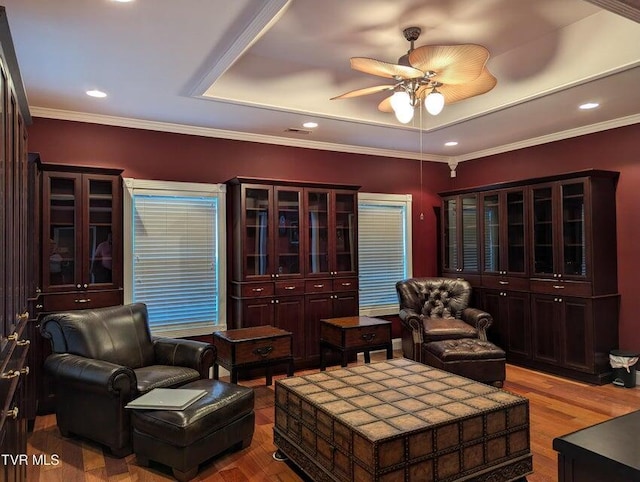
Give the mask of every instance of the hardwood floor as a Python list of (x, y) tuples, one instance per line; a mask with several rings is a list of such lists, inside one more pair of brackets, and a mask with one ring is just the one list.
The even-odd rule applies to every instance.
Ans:
[[(548, 375), (507, 364), (507, 378), (504, 389), (528, 398), (530, 402), (531, 442), (535, 472), (527, 478), (529, 482), (552, 482), (557, 480), (557, 454), (552, 448), (552, 441), (555, 437), (640, 409), (640, 388), (621, 388), (613, 385), (595, 386)], [(28, 442), (28, 459), (32, 461), (32, 454), (45, 454), (50, 461), (52, 454), (57, 454), (61, 460), (58, 465), (28, 465), (26, 480), (46, 482), (134, 481), (145, 482), (173, 480), (169, 468), (155, 463), (149, 468), (138, 467), (134, 454), (122, 459), (114, 458), (92, 442), (75, 438), (64, 439), (57, 429), (54, 415), (38, 416)], [(273, 399), (273, 387), (264, 387), (264, 378), (240, 383), (256, 388), (256, 430), (251, 446), (243, 451), (224, 454), (200, 467), (200, 472), (194, 481), (220, 482), (272, 481), (291, 482), (305, 481), (305, 477), (286, 463), (276, 461), (271, 457), (274, 450), (272, 429), (274, 420)], [(372, 355), (372, 360), (385, 358), (381, 353)], [(296, 374), (307, 374), (315, 371), (296, 372)], [(360, 354), (358, 364), (363, 362)]]

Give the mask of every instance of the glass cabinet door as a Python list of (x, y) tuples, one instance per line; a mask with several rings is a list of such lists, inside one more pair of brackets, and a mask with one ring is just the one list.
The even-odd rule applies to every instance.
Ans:
[(533, 269), (533, 274), (550, 275), (554, 273), (553, 240), (553, 226), (552, 211), (553, 203), (551, 186), (546, 186), (533, 189), (533, 251), (534, 258)]
[(484, 227), (483, 234), (484, 238), (483, 259), (483, 271), (491, 273), (496, 273), (500, 270), (502, 265), (501, 261), (500, 226), (500, 217), (499, 194), (488, 194), (483, 197), (483, 219)]
[(506, 219), (507, 227), (507, 240), (506, 269), (508, 273), (527, 273), (527, 262), (525, 244), (525, 214), (524, 191), (511, 191), (506, 193), (506, 209), (507, 215)]
[(84, 269), (83, 278), (93, 284), (98, 283), (113, 283), (113, 268), (119, 260), (114, 260), (113, 237), (114, 221), (113, 217), (114, 201), (114, 183), (112, 178), (87, 178), (88, 198), (89, 220), (85, 237), (88, 241), (90, 261)]
[(268, 187), (247, 187), (245, 189), (244, 201), (245, 231), (244, 261), (245, 265), (244, 271), (248, 278), (273, 275), (272, 262), (269, 256), (271, 243), (270, 234), (270, 203), (272, 190)]
[(275, 257), (277, 265), (277, 276), (298, 275), (302, 273), (301, 261), (300, 234), (301, 191), (275, 187), (276, 213), (278, 225), (277, 230), (277, 235), (275, 239)]
[(443, 269), (448, 270), (455, 270), (458, 266), (457, 224), (457, 198), (444, 199), (444, 219), (443, 242), (444, 250)]
[(329, 264), (329, 249), (328, 224), (329, 220), (328, 216), (329, 206), (329, 191), (324, 191), (306, 190), (308, 216), (307, 223), (306, 244), (308, 251), (307, 270), (307, 274), (329, 274), (330, 269)]
[(473, 272), (479, 270), (478, 235), (478, 216), (477, 195), (463, 196), (461, 202), (462, 213), (461, 215), (462, 227), (462, 252), (463, 260), (461, 268), (466, 272)]
[(335, 259), (335, 273), (356, 272), (356, 238), (357, 228), (355, 225), (357, 200), (356, 202), (356, 195), (352, 192), (347, 193), (339, 192), (335, 192), (335, 229), (334, 233)]
[(562, 270), (563, 275), (584, 277), (587, 273), (585, 237), (585, 201), (584, 182), (565, 184), (561, 185), (562, 213)]
[(78, 229), (80, 220), (81, 176), (73, 174), (67, 174), (55, 175), (47, 173), (44, 177), (46, 197), (48, 201), (48, 221), (45, 217), (45, 232), (48, 238), (46, 257), (43, 261), (44, 289), (59, 287), (68, 289), (80, 282), (80, 271), (81, 267), (80, 252), (80, 238), (81, 234)]

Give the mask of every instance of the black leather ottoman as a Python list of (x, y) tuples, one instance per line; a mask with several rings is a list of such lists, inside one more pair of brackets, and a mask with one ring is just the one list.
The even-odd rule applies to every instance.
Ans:
[(503, 350), (490, 342), (477, 339), (454, 339), (426, 343), (423, 347), (423, 359), (425, 363), (434, 367), (481, 382), (491, 384), (497, 387), (502, 387), (505, 377), (505, 368), (506, 356)]
[(207, 394), (182, 411), (158, 410), (132, 410), (133, 450), (140, 465), (148, 465), (150, 459), (172, 467), (174, 477), (182, 482), (197, 476), (199, 464), (232, 447), (245, 448), (250, 445), (254, 431), (254, 394), (253, 389), (216, 380), (203, 379), (186, 384), (180, 388), (207, 390)]

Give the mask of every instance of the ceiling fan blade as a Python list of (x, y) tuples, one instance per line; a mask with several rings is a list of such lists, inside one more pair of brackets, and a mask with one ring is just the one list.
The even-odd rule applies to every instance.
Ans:
[(394, 112), (390, 102), (391, 98), (391, 96), (389, 96), (379, 103), (378, 107), (378, 111), (379, 110), (386, 113), (390, 113)]
[(352, 69), (360, 71), (368, 74), (375, 75), (387, 78), (398, 79), (398, 78), (405, 79), (419, 78), (424, 76), (424, 72), (416, 68), (409, 66), (394, 64), (369, 58), (357, 57), (352, 57), (350, 61)]
[(395, 87), (392, 85), (378, 85), (380, 86), (375, 86), (364, 88), (354, 90), (340, 95), (332, 98), (330, 100), (349, 98), (366, 95), (372, 94), (380, 92), (387, 90), (391, 90)]
[(436, 73), (432, 80), (446, 84), (465, 84), (473, 81), (479, 77), (482, 72), (489, 57), (489, 52), (484, 46), (472, 44), (446, 46), (434, 45), (429, 45), (418, 47), (409, 53), (409, 61), (411, 65), (425, 72), (432, 71)]
[[(496, 86), (497, 82), (496, 78), (485, 68), (475, 80), (466, 84), (447, 84), (437, 87), (437, 90), (443, 94), (445, 99), (445, 104), (450, 104), (475, 96), (483, 94), (491, 90)], [(431, 92), (432, 88), (428, 86), (423, 86), (418, 89), (416, 96), (422, 99)]]

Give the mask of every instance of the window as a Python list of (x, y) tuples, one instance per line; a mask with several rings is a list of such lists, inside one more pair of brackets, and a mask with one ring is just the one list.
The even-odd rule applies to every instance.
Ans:
[(374, 316), (397, 314), (399, 305), (395, 287), (397, 281), (411, 277), (412, 271), (411, 240), (411, 195), (401, 195), (358, 193), (358, 219), (360, 314)]
[(150, 329), (154, 335), (177, 337), (211, 334), (214, 330), (225, 329), (226, 305), (225, 189), (225, 185), (152, 181), (125, 179), (125, 205), (124, 228), (125, 269), (124, 298), (126, 303), (143, 302), (148, 305)]

